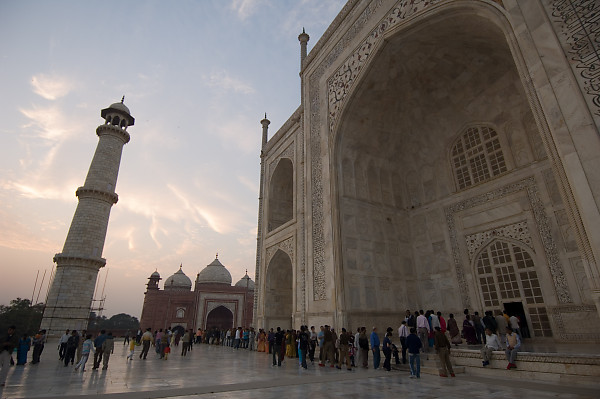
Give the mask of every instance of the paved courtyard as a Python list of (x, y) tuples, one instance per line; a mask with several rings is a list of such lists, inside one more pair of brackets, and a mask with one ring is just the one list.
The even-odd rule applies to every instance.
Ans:
[(600, 394), (600, 383), (598, 388), (536, 383), (520, 380), (509, 381), (500, 379), (476, 377), (460, 374), (455, 378), (441, 378), (437, 376), (424, 374), (420, 380), (410, 379), (407, 372), (357, 369), (352, 371), (323, 368), (309, 364), (308, 370), (300, 370), (295, 359), (287, 359), (281, 367), (271, 367), (270, 355), (218, 346), (196, 345), (186, 358), (175, 353), (166, 361), (157, 359), (153, 351), (146, 361), (138, 359), (139, 347), (134, 361), (126, 362), (126, 349), (121, 342), (117, 342), (107, 371), (92, 371), (88, 361), (86, 373), (76, 372), (59, 362), (55, 344), (50, 343), (45, 348), (40, 365), (12, 366), (6, 385), (0, 392), (2, 398), (92, 398), (101, 396), (106, 399), (119, 398), (173, 398), (192, 399), (259, 398), (263, 399), (308, 397), (313, 398), (338, 397), (367, 399), (372, 398), (483, 398), (598, 398)]

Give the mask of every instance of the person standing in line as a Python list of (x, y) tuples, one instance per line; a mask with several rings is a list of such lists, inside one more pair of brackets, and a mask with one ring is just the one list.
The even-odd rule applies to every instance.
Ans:
[(298, 337), (299, 343), (299, 353), (301, 361), (301, 366), (303, 369), (307, 369), (307, 363), (306, 358), (310, 340), (309, 336), (307, 332), (307, 327), (303, 325), (301, 328), (300, 333)]
[(342, 365), (345, 364), (348, 371), (352, 371), (349, 350), (349, 346), (350, 338), (345, 328), (342, 328), (341, 332), (339, 336), (339, 362), (337, 366), (338, 369), (341, 369)]
[(82, 349), (81, 356), (82, 354), (80, 361), (75, 365), (74, 370), (77, 371), (81, 366), (82, 372), (85, 372), (85, 366), (88, 360), (90, 354), (94, 349), (94, 344), (92, 340), (91, 341), (92, 336), (91, 334), (87, 334), (85, 338), (86, 338), (82, 345)]
[(27, 362), (27, 355), (31, 347), (31, 338), (26, 335), (28, 334), (23, 334), (23, 336), (19, 339), (18, 343), (17, 358), (17, 366), (21, 365), (25, 365)]
[(476, 339), (478, 344), (483, 344), (482, 340), (484, 333), (484, 328), (482, 320), (477, 311), (476, 311), (472, 317), (473, 324), (475, 329)]
[(450, 359), (450, 355), (451, 345), (446, 336), (441, 330), (441, 327), (435, 327), (434, 346), (435, 350), (439, 357), (441, 367), (440, 372), (440, 377), (447, 377), (449, 372), (451, 377), (455, 377), (452, 365)]
[(382, 350), (384, 354), (385, 359), (384, 361), (383, 368), (387, 371), (391, 371), (391, 359), (392, 349), (391, 345), (392, 345), (391, 339), (392, 333), (391, 331), (388, 331), (385, 336), (383, 342)]
[(103, 365), (102, 370), (107, 370), (109, 361), (111, 355), (114, 351), (114, 339), (112, 333), (113, 332), (109, 332), (104, 341), (102, 345), (103, 361)]
[(354, 337), (355, 359), (356, 364), (362, 364), (361, 355), (361, 351), (359, 343), (361, 327), (358, 327)]
[(455, 318), (453, 313), (449, 314), (449, 319), (447, 325), (448, 330), (450, 337), (451, 343), (457, 346), (462, 343), (462, 339), (460, 334), (460, 330), (458, 326), (458, 324)]
[(43, 351), (46, 339), (46, 331), (47, 330), (43, 329), (35, 335), (33, 342), (34, 347), (33, 352), (32, 364), (36, 364), (40, 362), (40, 358)]
[(317, 334), (314, 326), (310, 326), (310, 341), (309, 358), (311, 362), (311, 364), (314, 363), (314, 357), (317, 344)]
[(492, 312), (490, 311), (486, 311), (484, 316), (482, 320), (485, 326), (485, 328), (490, 329), (493, 334), (496, 334), (497, 328), (497, 324)]
[(427, 318), (424, 314), (424, 310), (420, 310), (419, 315), (416, 320), (418, 336), (421, 340), (422, 344), (422, 350), (423, 352), (427, 351), (428, 347), (428, 336), (430, 331), (429, 322)]
[(280, 327), (277, 327), (277, 331), (274, 335), (274, 341), (272, 353), (273, 357), (273, 366), (281, 366), (281, 364), (282, 358), (280, 353), (284, 342), (284, 335)]
[(19, 337), (16, 334), (16, 328), (13, 324), (7, 329), (7, 333), (0, 339), (0, 386), (5, 386), (6, 381), (10, 365), (11, 356), (14, 349), (18, 344)]
[(142, 359), (146, 360), (147, 355), (151, 344), (153, 340), (152, 331), (151, 333), (151, 328), (147, 328), (141, 338), (142, 347), (142, 351), (140, 354), (140, 359)]
[(97, 370), (99, 367), (102, 360), (103, 355), (102, 346), (107, 336), (106, 337), (106, 332), (105, 330), (101, 330), (100, 335), (97, 336), (94, 341), (95, 350), (94, 357), (94, 363), (92, 371), (93, 370)]
[(330, 326), (326, 325), (325, 326), (323, 342), (323, 362), (318, 365), (324, 368), (326, 361), (330, 361), (330, 366), (331, 368), (335, 367), (334, 341), (333, 335), (331, 331)]
[(415, 327), (416, 329), (416, 320), (415, 316), (411, 313), (411, 311), (407, 309), (406, 312), (404, 321), (405, 321), (408, 328)]
[(410, 374), (410, 378), (420, 378), (420, 354), (423, 344), (420, 338), (416, 334), (416, 329), (411, 327), (409, 336), (407, 338), (407, 343), (409, 356)]
[(501, 344), (496, 334), (494, 334), (490, 328), (486, 328), (485, 333), (486, 336), (485, 339), (486, 342), (484, 346), (481, 350), (482, 358), (483, 358), (482, 365), (484, 367), (490, 364), (489, 360), (490, 360), (493, 351), (497, 351), (501, 349)]
[(379, 337), (377, 333), (377, 328), (373, 326), (372, 332), (370, 335), (370, 343), (371, 349), (373, 353), (373, 359), (374, 369), (378, 369), (380, 364), (380, 342)]
[(447, 325), (446, 320), (442, 317), (442, 313), (439, 311), (438, 310), (437, 315), (440, 325), (441, 330), (444, 334), (447, 330)]
[(257, 336), (255, 331), (253, 327), (252, 326), (249, 330), (248, 337), (248, 350), (253, 351), (255, 350), (255, 343), (257, 340)]
[(402, 364), (406, 364), (407, 360), (407, 349), (406, 340), (409, 334), (409, 329), (405, 320), (403, 320), (401, 325), (399, 328), (399, 337), (401, 346), (402, 356)]
[(67, 329), (64, 334), (63, 334), (59, 340), (58, 350), (59, 352), (59, 359), (60, 361), (64, 360), (65, 354), (66, 354), (67, 342), (71, 335), (69, 329)]
[(499, 312), (495, 318), (498, 338), (499, 338), (500, 342), (504, 344), (505, 343), (506, 329), (508, 325), (507, 321), (502, 312)]
[(324, 333), (325, 329), (324, 326), (320, 326), (320, 330), (317, 336), (319, 347), (320, 352), (319, 353), (319, 363), (322, 364), (324, 360), (325, 353), (323, 348), (324, 342)]
[(358, 344), (360, 352), (360, 358), (362, 363), (362, 367), (366, 369), (368, 369), (368, 362), (369, 344), (369, 340), (366, 333), (366, 327), (361, 327)]
[(67, 367), (70, 361), (72, 366), (74, 363), (76, 351), (77, 350), (80, 338), (76, 330), (73, 330), (67, 342), (64, 357), (64, 366)]
[(507, 370), (514, 368), (518, 368), (515, 363), (518, 351), (521, 345), (521, 341), (519, 336), (509, 325), (506, 328), (506, 352), (505, 350), (507, 361), (508, 361)]

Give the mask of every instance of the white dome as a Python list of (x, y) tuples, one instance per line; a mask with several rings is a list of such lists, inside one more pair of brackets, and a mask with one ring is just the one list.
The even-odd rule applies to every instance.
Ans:
[(240, 279), (235, 285), (237, 287), (246, 288), (246, 287), (250, 290), (254, 290), (255, 284), (252, 279), (247, 275), (249, 274), (245, 274), (245, 276)]
[(185, 276), (180, 265), (180, 269), (174, 274), (167, 279), (164, 284), (164, 290), (173, 289), (185, 289), (190, 290), (192, 286), (192, 283), (189, 277)]
[(231, 285), (232, 281), (231, 275), (227, 269), (223, 266), (216, 257), (215, 260), (204, 268), (198, 275), (196, 281), (197, 284), (224, 284)]

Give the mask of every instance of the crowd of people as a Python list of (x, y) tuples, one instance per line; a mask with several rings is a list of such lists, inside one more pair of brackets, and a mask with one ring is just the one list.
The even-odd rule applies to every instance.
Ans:
[[(172, 351), (178, 350), (185, 357), (195, 344), (219, 345), (225, 347), (261, 352), (272, 356), (272, 366), (281, 366), (285, 358), (297, 358), (299, 367), (308, 369), (308, 362), (315, 363), (315, 350), (319, 347), (318, 366), (352, 370), (357, 367), (369, 368), (369, 352), (372, 352), (373, 369), (380, 369), (382, 351), (384, 356), (383, 369), (390, 372), (392, 356), (397, 364), (409, 364), (411, 378), (420, 378), (420, 355), (434, 350), (439, 358), (439, 373), (440, 377), (455, 376), (450, 359), (451, 345), (458, 346), (465, 341), (467, 345), (481, 345), (482, 367), (488, 366), (493, 352), (504, 349), (509, 369), (516, 368), (516, 356), (521, 346), (522, 334), (519, 318), (504, 311), (495, 315), (487, 310), (481, 318), (478, 312), (471, 313), (465, 308), (462, 329), (452, 313), (447, 319), (438, 311), (407, 311), (397, 331), (399, 346), (394, 344), (394, 328), (387, 328), (382, 340), (375, 326), (368, 335), (366, 327), (359, 327), (354, 334), (343, 327), (337, 331), (329, 325), (320, 326), (318, 332), (314, 326), (301, 326), (299, 330), (275, 328), (255, 330), (251, 328), (176, 330), (164, 329), (139, 331), (132, 340), (128, 332), (122, 345), (130, 344), (126, 361), (133, 361), (136, 347), (141, 346), (139, 358), (145, 360), (152, 346), (157, 358), (167, 360)], [(73, 366), (74, 370), (83, 372), (89, 358), (93, 355), (93, 370), (108, 368), (111, 355), (114, 351), (114, 338), (112, 333), (102, 330), (94, 337), (86, 331), (66, 330), (58, 342), (58, 357), (65, 367)], [(0, 385), (4, 386), (8, 372), (8, 366), (14, 363), (12, 355), (16, 348), (17, 366), (26, 365), (29, 352), (33, 348), (31, 364), (39, 363), (46, 339), (46, 330), (40, 330), (33, 338), (26, 335), (18, 336), (14, 325), (0, 339)]]

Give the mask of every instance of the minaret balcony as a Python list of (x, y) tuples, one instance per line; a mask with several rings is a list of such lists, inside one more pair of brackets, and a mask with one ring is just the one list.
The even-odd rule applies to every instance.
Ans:
[(83, 187), (79, 187), (76, 192), (76, 196), (80, 199), (89, 198), (98, 199), (107, 202), (112, 205), (118, 202), (118, 196), (116, 193), (90, 188)]
[(104, 124), (97, 127), (96, 132), (99, 137), (103, 135), (110, 135), (122, 140), (125, 145), (130, 141), (130, 136), (128, 132), (118, 126), (108, 124)]

